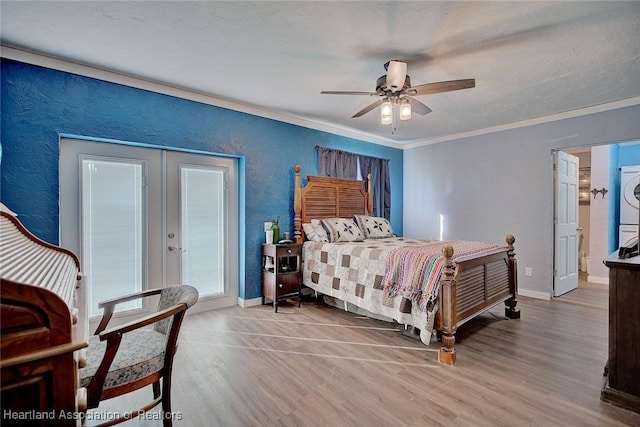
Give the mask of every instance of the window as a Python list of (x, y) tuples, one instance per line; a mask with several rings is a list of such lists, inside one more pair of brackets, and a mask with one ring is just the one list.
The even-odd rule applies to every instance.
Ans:
[(373, 194), (373, 210), (372, 215), (383, 217), (390, 220), (391, 207), (390, 205), (391, 199), (390, 195), (391, 191), (390, 183), (388, 159), (384, 159), (331, 149), (324, 147), (315, 147), (318, 149), (319, 175), (351, 179), (365, 179), (370, 172), (372, 176), (372, 188), (366, 190)]
[[(145, 165), (141, 161), (117, 159), (107, 159), (85, 156), (81, 156), (81, 183), (82, 267), (89, 284), (90, 317), (98, 315), (103, 311), (98, 309), (98, 302), (142, 290), (144, 281), (145, 235), (144, 193), (143, 186)], [(138, 300), (120, 305), (119, 310), (141, 308)]]

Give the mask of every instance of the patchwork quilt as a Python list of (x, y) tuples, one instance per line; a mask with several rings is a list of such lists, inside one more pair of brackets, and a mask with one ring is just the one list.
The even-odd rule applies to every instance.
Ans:
[(438, 284), (444, 265), (442, 247), (446, 244), (451, 244), (454, 248), (454, 259), (498, 248), (497, 245), (475, 242), (453, 241), (434, 241), (392, 237), (394, 238), (368, 239), (362, 242), (345, 242), (331, 243), (306, 241), (303, 246), (303, 284), (322, 294), (344, 301), (372, 313), (393, 319), (400, 323), (415, 326), (421, 330), (421, 339), (425, 344), (429, 344), (437, 308)]

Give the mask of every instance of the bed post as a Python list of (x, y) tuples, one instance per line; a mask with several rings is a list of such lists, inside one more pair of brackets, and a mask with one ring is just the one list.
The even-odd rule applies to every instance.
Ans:
[[(373, 200), (372, 179), (372, 175), (370, 172), (367, 176), (367, 196), (366, 201), (367, 205), (366, 207), (367, 213), (368, 215), (372, 215), (373, 205)], [(383, 216), (383, 213), (379, 212), (378, 211), (378, 216)]]
[(456, 285), (452, 257), (454, 252), (452, 245), (445, 245), (442, 250), (445, 259), (445, 263), (442, 277), (440, 283), (440, 315), (442, 330), (442, 345), (438, 353), (438, 362), (450, 365), (454, 365), (456, 361), (456, 352), (454, 348), (455, 342), (455, 333), (457, 328), (456, 307)]
[(515, 236), (508, 234), (506, 238), (508, 252), (507, 252), (509, 260), (509, 274), (510, 290), (513, 294), (512, 297), (505, 301), (505, 317), (512, 319), (520, 319), (520, 310), (516, 308), (517, 302), (517, 262), (515, 258), (515, 254), (513, 245), (515, 241)]
[(296, 164), (294, 168), (295, 173), (294, 188), (294, 239), (296, 243), (302, 243), (303, 241), (302, 231), (301, 206), (301, 180), (300, 176), (301, 166)]

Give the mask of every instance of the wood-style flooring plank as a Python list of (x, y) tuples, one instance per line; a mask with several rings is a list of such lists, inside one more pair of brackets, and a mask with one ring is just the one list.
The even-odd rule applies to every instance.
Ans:
[[(457, 364), (453, 367), (437, 364), (437, 343), (426, 346), (401, 334), (401, 326), (361, 317), (313, 302), (282, 304), (276, 314), (270, 305), (244, 309), (236, 307), (187, 316), (183, 324), (173, 377), (173, 410), (180, 418), (174, 425), (203, 426), (319, 426), (640, 426), (640, 415), (601, 401), (600, 394), (607, 355), (608, 312), (599, 308), (554, 300), (546, 301), (520, 297), (521, 320), (506, 320), (501, 305), (462, 326), (457, 333)], [(98, 411), (125, 411), (133, 401), (151, 397), (151, 391), (143, 390), (126, 398), (103, 402)], [(160, 420), (134, 420), (125, 425), (161, 426)]]

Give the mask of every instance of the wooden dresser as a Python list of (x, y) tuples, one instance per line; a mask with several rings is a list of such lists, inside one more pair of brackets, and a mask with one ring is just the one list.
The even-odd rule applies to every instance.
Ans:
[(601, 392), (601, 399), (633, 411), (640, 412), (640, 257), (625, 259), (618, 259), (616, 252), (608, 257), (605, 263), (610, 268), (609, 295), (609, 357), (606, 370), (607, 380)]
[(83, 389), (78, 388), (77, 368), (82, 362), (82, 353), (87, 341), (86, 293), (82, 285), (79, 261), (73, 253), (38, 239), (27, 230), (14, 215), (1, 211), (0, 216), (0, 335), (0, 350), (2, 425), (67, 426), (80, 425), (80, 415), (86, 406), (86, 397)]

